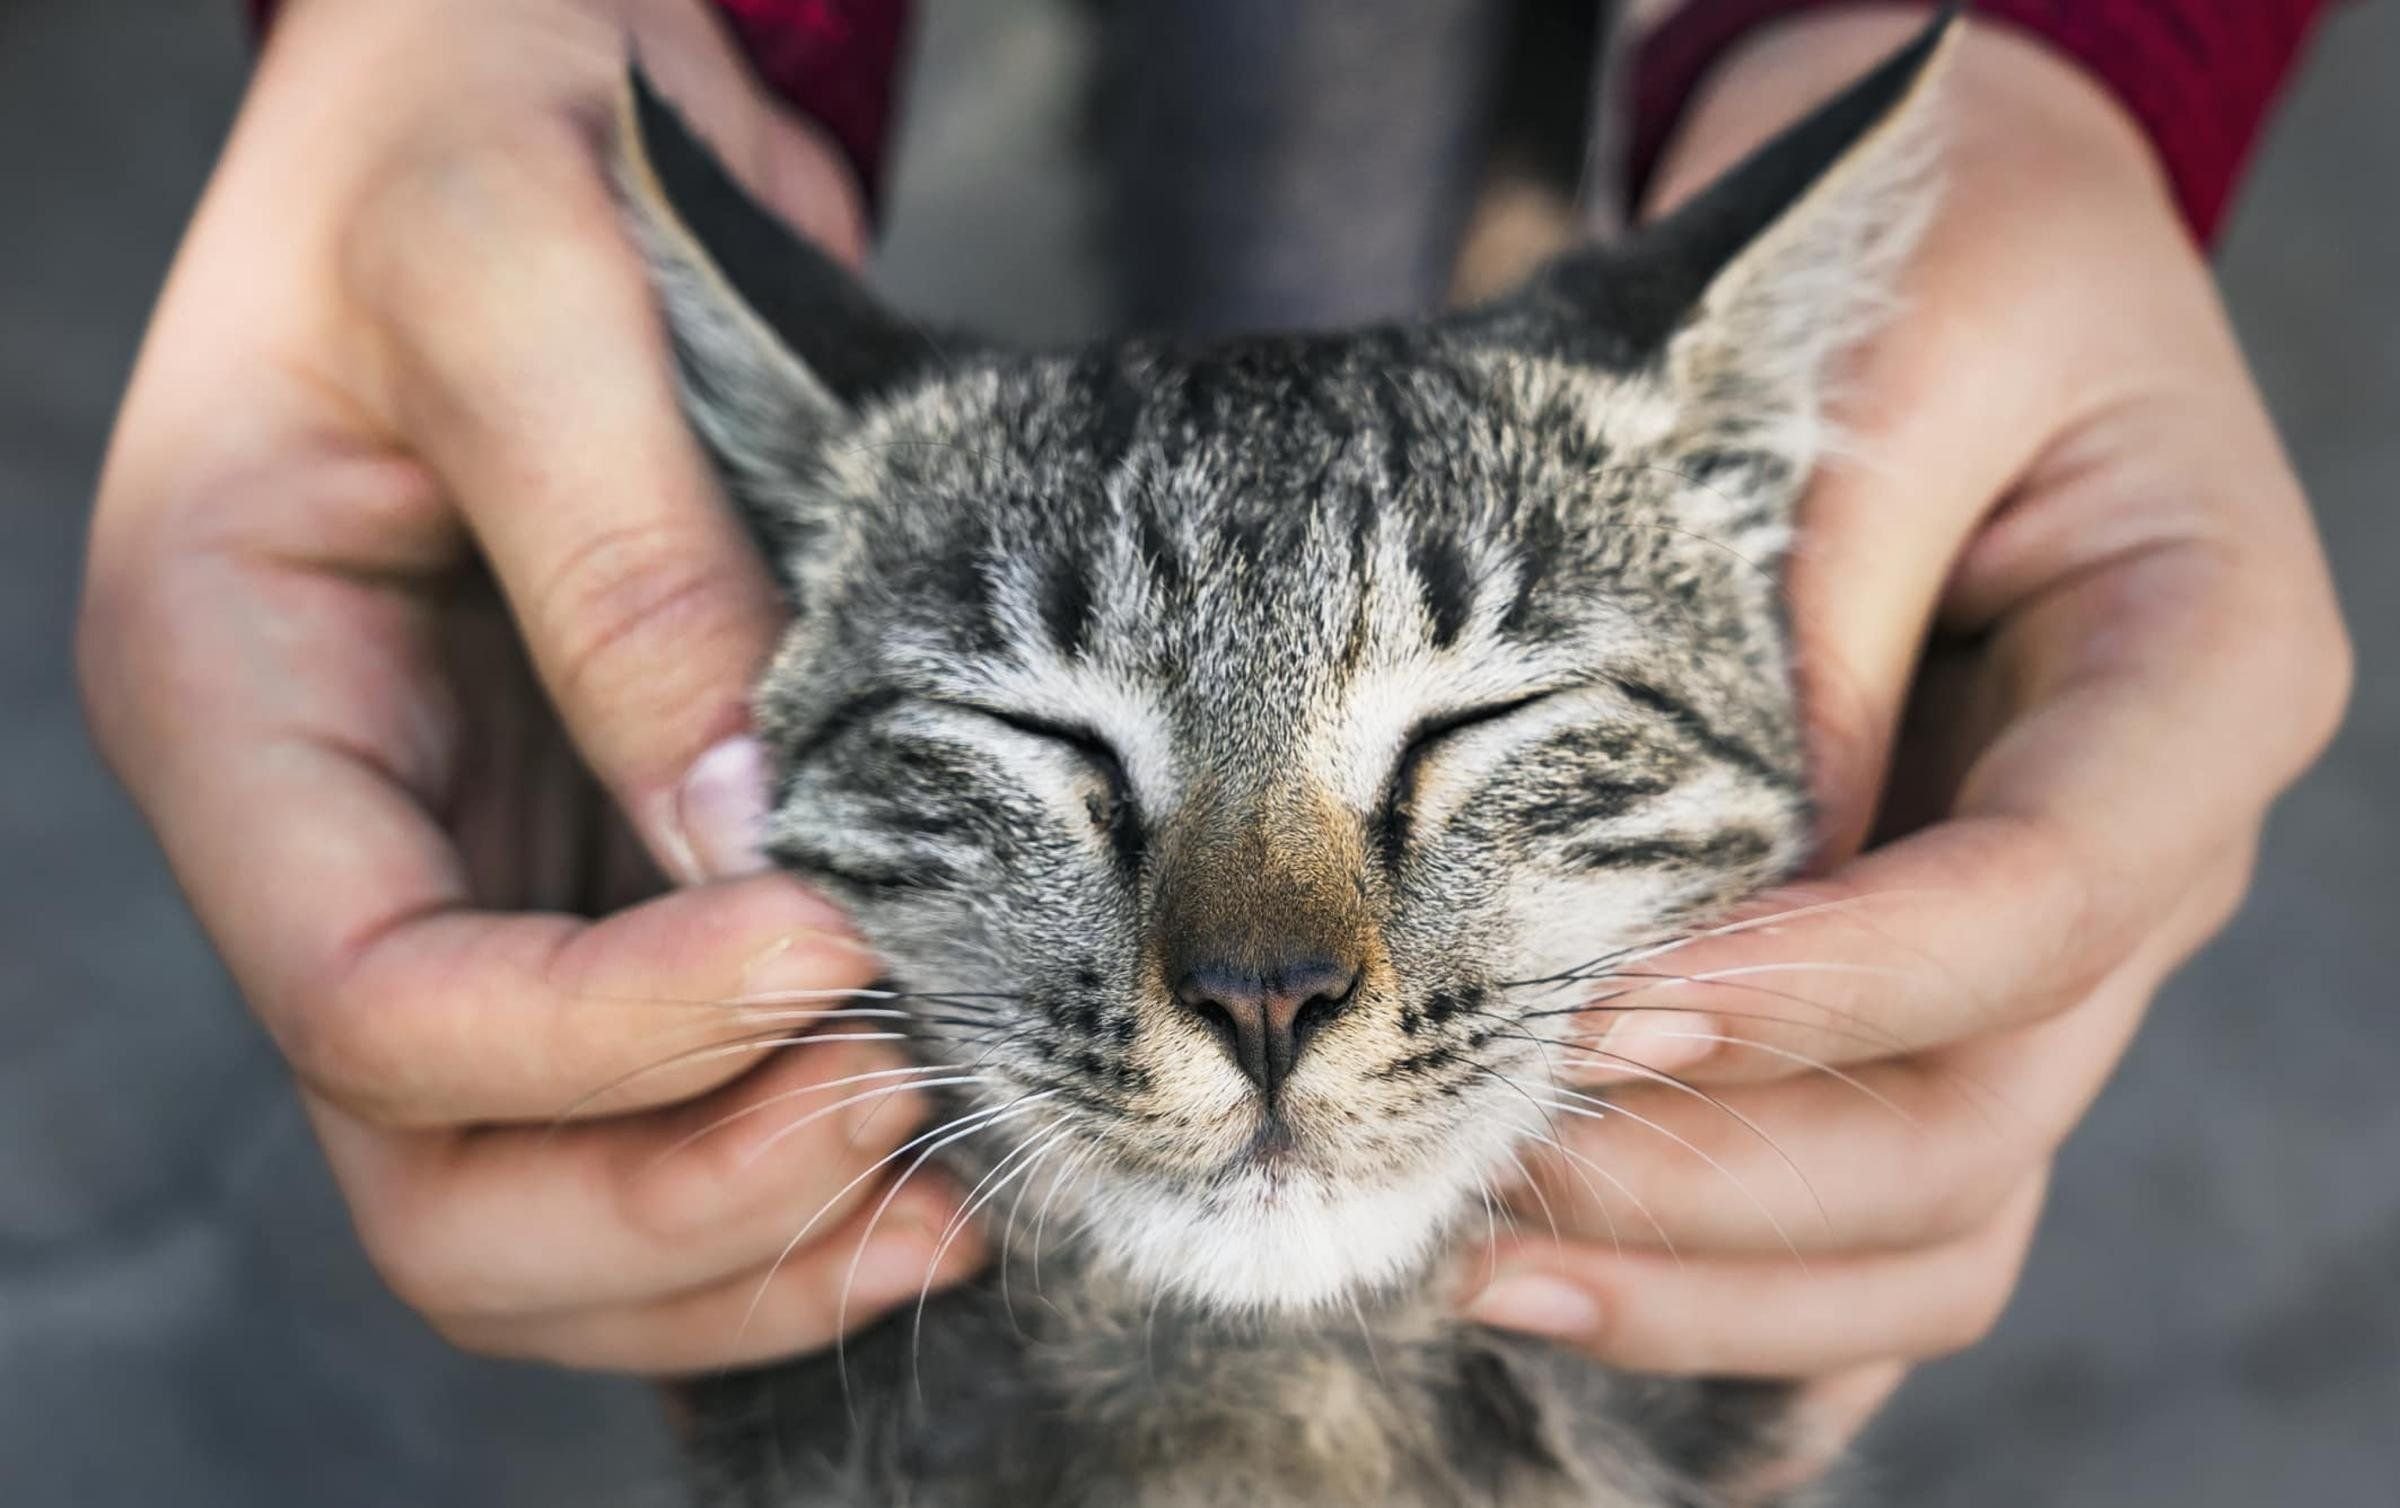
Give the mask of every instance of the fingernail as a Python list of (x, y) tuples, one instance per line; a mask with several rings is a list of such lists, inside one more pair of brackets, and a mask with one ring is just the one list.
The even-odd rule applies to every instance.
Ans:
[(668, 857), (679, 881), (690, 884), (749, 875), (770, 867), (763, 849), (768, 787), (767, 760), (763, 746), (750, 735), (736, 735), (713, 746), (692, 764), (676, 794), (671, 825), (676, 851)]
[(875, 1006), (880, 1001), (858, 999), (858, 988), (874, 978), (880, 967), (869, 946), (848, 929), (846, 918), (832, 904), (795, 884), (791, 887), (806, 919), (799, 919), (770, 945), (744, 962), (734, 1003), (765, 1010), (837, 1009), (852, 1004)]
[(1563, 1279), (1543, 1273), (1524, 1273), (1502, 1276), (1476, 1296), (1465, 1309), (1469, 1318), (1491, 1326), (1564, 1339), (1579, 1339), (1592, 1335), (1599, 1327), (1602, 1315), (1598, 1305), (1586, 1290)]
[(1643, 1010), (1620, 1015), (1596, 1045), (1601, 1056), (1585, 1060), (1592, 1077), (1637, 1081), (1659, 1074), (1673, 1074), (1700, 1061), (1719, 1046), (1720, 1029), (1712, 1017), (1683, 1010)]

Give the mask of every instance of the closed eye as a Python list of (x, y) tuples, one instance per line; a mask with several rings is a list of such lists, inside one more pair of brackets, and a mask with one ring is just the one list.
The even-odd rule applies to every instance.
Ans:
[(1423, 763), (1448, 742), (1467, 732), (1501, 722), (1560, 693), (1555, 690), (1542, 690), (1498, 702), (1469, 707), (1422, 719), (1411, 728), (1392, 770), (1379, 809), (1378, 840), (1387, 864), (1396, 865), (1406, 842), (1410, 807)]
[(1109, 839), (1120, 863), (1129, 873), (1139, 869), (1143, 848), (1143, 832), (1131, 785), (1121, 756), (1104, 737), (1087, 727), (971, 703), (951, 702), (944, 705), (993, 721), (1020, 733), (1069, 750), (1100, 780), (1102, 790), (1086, 807), (1094, 823)]

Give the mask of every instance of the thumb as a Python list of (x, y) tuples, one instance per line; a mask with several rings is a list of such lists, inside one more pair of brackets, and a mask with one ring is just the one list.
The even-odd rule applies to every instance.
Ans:
[(376, 257), (366, 303), (377, 312), (392, 353), (392, 402), (402, 438), (440, 474), (492, 567), (546, 690), (586, 762), (611, 791), (661, 865), (683, 882), (757, 868), (753, 829), (763, 807), (762, 762), (745, 736), (747, 691), (770, 651), (784, 612), (764, 562), (718, 490), (678, 408), (669, 350), (638, 255), (627, 241), (589, 144), (562, 130), (555, 142), (520, 136), (453, 164), (397, 218), (405, 233)]

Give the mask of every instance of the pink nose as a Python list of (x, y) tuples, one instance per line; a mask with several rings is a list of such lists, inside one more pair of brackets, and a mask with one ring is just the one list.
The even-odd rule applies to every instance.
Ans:
[(1356, 968), (1327, 960), (1309, 958), (1269, 968), (1204, 963), (1190, 968), (1175, 990), (1176, 999), (1215, 1033), (1247, 1077), (1271, 1098), (1310, 1041), (1352, 1002), (1358, 979)]

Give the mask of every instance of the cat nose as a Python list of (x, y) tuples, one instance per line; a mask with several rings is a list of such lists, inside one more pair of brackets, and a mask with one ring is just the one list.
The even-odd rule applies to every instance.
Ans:
[(1175, 999), (1214, 1031), (1247, 1077), (1269, 1097), (1289, 1075), (1299, 1055), (1319, 1031), (1351, 1005), (1359, 973), (1352, 965), (1312, 958), (1263, 969), (1222, 963), (1193, 966), (1176, 987)]

